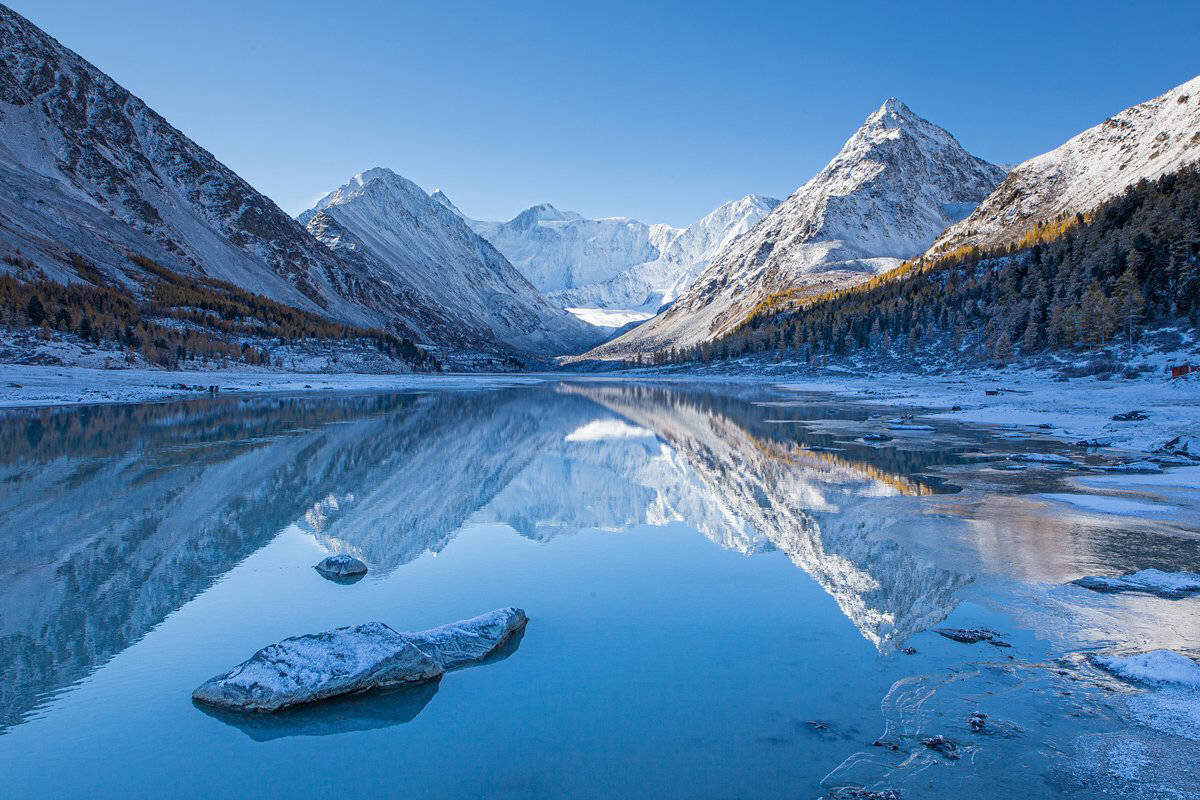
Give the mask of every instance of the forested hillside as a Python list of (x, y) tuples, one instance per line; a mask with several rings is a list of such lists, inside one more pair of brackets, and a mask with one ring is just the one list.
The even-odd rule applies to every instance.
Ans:
[(1093, 347), (1120, 341), (1133, 343), (1147, 326), (1175, 325), (1196, 329), (1200, 315), (1200, 169), (1195, 164), (1153, 181), (1142, 181), (1089, 213), (1045, 222), (1014, 243), (984, 251), (973, 247), (929, 259), (915, 259), (861, 286), (815, 298), (794, 300), (784, 291), (763, 302), (734, 333), (709, 344), (655, 354), (654, 362), (725, 359), (766, 351), (814, 363), (851, 354), (889, 356), (906, 353), (939, 356), (969, 362)]
[(143, 257), (131, 254), (126, 286), (115, 287), (81, 256), (72, 255), (72, 265), (80, 280), (64, 284), (51, 280), (18, 254), (4, 258), (14, 274), (0, 274), (0, 325), (11, 330), (35, 328), (46, 342), (57, 336), (76, 337), (81, 343), (123, 349), (131, 361), (136, 354), (147, 364), (171, 368), (229, 362), (282, 366), (272, 354), (274, 345), (350, 341), (370, 347), (400, 366), (420, 370), (437, 369), (437, 362), (408, 339), (375, 329), (364, 329), (333, 322), (216, 279), (186, 277)]

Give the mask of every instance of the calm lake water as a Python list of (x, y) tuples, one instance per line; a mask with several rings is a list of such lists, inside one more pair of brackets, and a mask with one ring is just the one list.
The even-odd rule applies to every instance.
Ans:
[[(396, 796), (431, 798), (814, 798), (841, 784), (900, 789), (904, 797), (1195, 797), (1200, 790), (1200, 728), (1189, 727), (1189, 707), (1144, 714), (1144, 693), (1091, 667), (1086, 652), (1200, 648), (1200, 600), (1097, 594), (1066, 583), (1085, 574), (1200, 568), (1199, 501), (1194, 492), (1152, 483), (1136, 493), (1136, 518), (1046, 496), (1111, 493), (1113, 486), (1079, 484), (1082, 470), (1041, 464), (1015, 470), (1011, 453), (1063, 453), (1098, 464), (1031, 426), (1004, 430), (932, 421), (935, 431), (886, 429), (899, 411), (757, 386), (578, 382), (525, 387), (361, 396), (221, 397), (155, 404), (7, 412), (0, 420), (0, 793), (13, 798), (267, 797)], [(378, 619), (402, 631), (429, 627), (508, 605), (524, 607), (531, 620), (522, 638), (491, 663), (449, 674), (437, 685), (346, 699), (269, 717), (219, 713), (192, 704), (191, 689), (283, 637)], [(371, 574), (351, 586), (326, 581), (310, 567), (330, 552), (349, 552), (368, 562)], [(955, 643), (931, 628), (991, 627), (1012, 647)], [(954, 759), (921, 744), (938, 733), (958, 744)], [(984, 731), (971, 731), (968, 715), (987, 713)], [(860, 438), (876, 430), (894, 437), (880, 443)]]

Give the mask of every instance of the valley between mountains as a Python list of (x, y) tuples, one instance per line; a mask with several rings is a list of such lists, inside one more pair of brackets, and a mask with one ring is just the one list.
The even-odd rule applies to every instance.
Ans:
[(218, 370), (232, 367), (295, 372), (506, 371), (563, 367), (579, 370), (719, 368), (744, 371), (781, 363), (796, 371), (870, 368), (923, 372), (1019, 365), (1050, 369), (1158, 371), (1192, 351), (1200, 299), (1197, 161), (1200, 157), (1200, 77), (1116, 114), (1048, 152), (1012, 167), (991, 164), (966, 151), (951, 133), (892, 97), (868, 115), (826, 166), (782, 201), (748, 191), (683, 228), (620, 217), (594, 219), (542, 202), (505, 221), (472, 220), (440, 189), (429, 193), (384, 164), (363, 170), (294, 219), (99, 69), (5, 6), (0, 6), (0, 359), (8, 363), (70, 367)]

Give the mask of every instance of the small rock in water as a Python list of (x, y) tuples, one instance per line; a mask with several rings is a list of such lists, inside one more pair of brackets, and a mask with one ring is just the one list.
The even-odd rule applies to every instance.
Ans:
[(1109, 593), (1132, 592), (1151, 594), (1168, 599), (1178, 599), (1200, 593), (1200, 573), (1182, 572), (1167, 572), (1156, 569), (1146, 569), (1116, 577), (1102, 576), (1085, 576), (1070, 582), (1093, 591)]
[(901, 795), (899, 791), (890, 789), (880, 790), (872, 790), (855, 786), (846, 786), (830, 789), (825, 795), (830, 800), (901, 800)]
[(1112, 415), (1111, 420), (1121, 422), (1136, 421), (1142, 421), (1148, 419), (1148, 415), (1141, 411), (1136, 409), (1128, 412)]
[(347, 554), (337, 554), (327, 557), (313, 567), (326, 578), (337, 579), (357, 577), (367, 574), (368, 569), (365, 563), (358, 559)]
[(926, 747), (939, 753), (945, 757), (952, 760), (956, 760), (961, 757), (956, 743), (940, 734), (921, 740)]
[(975, 711), (971, 713), (968, 718), (968, 725), (973, 732), (980, 733), (985, 727), (988, 715), (982, 712)]
[(905, 655), (914, 655), (918, 653), (918, 651), (915, 647), (907, 646), (900, 649), (900, 652)]
[[(982, 641), (990, 641), (998, 638), (1000, 634), (989, 629), (981, 628), (964, 629), (950, 628), (938, 628), (933, 630), (944, 637), (960, 642), (973, 644)], [(1006, 644), (1002, 644), (999, 646), (1011, 646)]]
[(1111, 440), (1104, 440), (1097, 438), (1091, 438), (1093, 439), (1080, 440), (1073, 443), (1073, 446), (1088, 448), (1101, 448), (1110, 447), (1112, 444)]
[(1062, 455), (1047, 453), (1022, 453), (1008, 456), (1011, 460), (1033, 463), (1065, 464), (1069, 464), (1073, 463), (1071, 459)]
[(874, 433), (869, 433), (862, 437), (865, 441), (876, 442), (880, 442), (891, 441), (892, 437), (884, 434)]
[(193, 700), (215, 706), (245, 712), (273, 712), (287, 707), (380, 688), (438, 680), (444, 672), (478, 662), (495, 652), (528, 622), (524, 611), (509, 607), (445, 626), (415, 633), (400, 633), (380, 621), (289, 638), (261, 649), (249, 659), (223, 674), (213, 677), (193, 691)]

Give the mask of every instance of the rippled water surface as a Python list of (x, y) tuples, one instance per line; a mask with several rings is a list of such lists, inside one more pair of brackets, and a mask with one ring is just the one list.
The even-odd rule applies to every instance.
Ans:
[[(1101, 484), (1083, 474), (1109, 456), (1073, 451), (1035, 426), (1000, 430), (931, 421), (934, 431), (888, 429), (898, 411), (758, 387), (582, 382), (395, 395), (213, 398), (159, 404), (11, 412), (0, 418), (0, 767), (6, 797), (404, 797), (815, 798), (842, 784), (899, 789), (904, 797), (1194, 797), (1200, 780), (1200, 710), (1145, 705), (1146, 694), (1093, 668), (1089, 651), (1200, 650), (1200, 599), (1096, 594), (1067, 583), (1077, 577), (1147, 568), (1200, 570), (1200, 499), (1170, 482)], [(509, 604), (525, 608), (531, 620), (522, 638), (486, 665), (448, 674), (439, 684), (355, 697), (266, 717), (220, 713), (192, 704), (191, 689), (282, 637), (377, 619), (401, 630), (426, 628)], [(329, 552), (352, 552), (372, 570), (352, 586), (327, 582), (310, 567)], [(993, 628), (1011, 648), (954, 642), (930, 630), (948, 626)], [(1013, 453), (1061, 453), (1075, 459), (1069, 467), (1012, 460)], [(1119, 492), (1127, 505), (1069, 502), (1080, 495)], [(955, 744), (951, 756), (922, 744), (939, 733)], [(972, 711), (989, 715), (980, 732), (967, 723)]]

